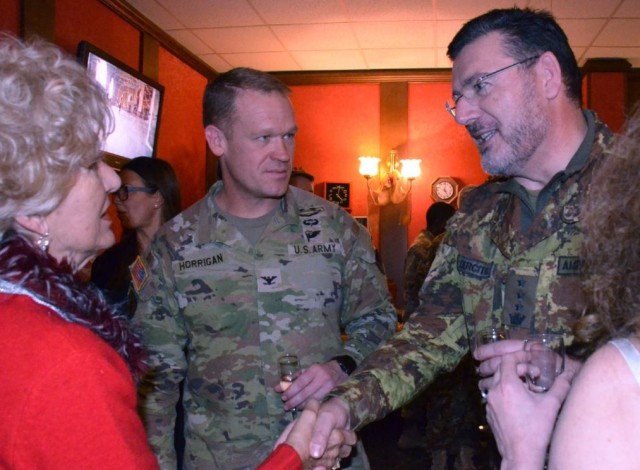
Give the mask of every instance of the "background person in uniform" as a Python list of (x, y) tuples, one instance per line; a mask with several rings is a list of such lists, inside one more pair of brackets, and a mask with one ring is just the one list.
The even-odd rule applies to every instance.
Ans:
[(95, 255), (115, 242), (108, 215), (109, 197), (121, 184), (116, 172), (103, 162), (99, 146), (111, 128), (110, 109), (101, 88), (90, 80), (84, 68), (53, 45), (40, 41), (23, 42), (3, 35), (0, 39), (0, 239), (0, 343), (1, 380), (0, 385), (0, 468), (30, 469), (45, 468), (156, 469), (157, 463), (147, 444), (143, 426), (136, 412), (136, 394), (133, 376), (141, 374), (144, 354), (138, 339), (129, 329), (126, 317), (114, 315), (98, 290), (79, 279), (76, 274)]
[[(311, 449), (321, 453), (326, 432), (334, 427), (350, 426), (356, 429), (404, 404), (443, 371), (451, 370), (468, 351), (475, 330), (505, 323), (513, 333), (547, 331), (568, 334), (569, 354), (573, 354), (571, 328), (585, 306), (580, 269), (582, 238), (582, 202), (595, 170), (606, 157), (605, 149), (612, 133), (591, 111), (581, 109), (581, 75), (565, 34), (549, 12), (512, 8), (491, 11), (466, 23), (449, 45), (448, 54), (453, 61), (452, 78), (453, 101), (446, 106), (459, 124), (464, 125), (478, 148), (485, 172), (508, 178), (484, 184), (470, 192), (451, 221), (427, 278), (419, 307), (401, 331), (369, 357), (352, 378), (333, 391), (336, 398), (322, 404)], [(523, 347), (521, 340), (504, 344), (500, 341), (480, 366), (480, 373), (488, 377), (496, 371), (501, 355)]]
[(301, 168), (294, 168), (291, 174), (289, 185), (297, 187), (312, 193), (314, 192), (314, 176), (306, 172)]
[[(628, 469), (637, 468), (640, 461), (640, 448), (636, 445), (640, 426), (640, 248), (637, 235), (640, 229), (640, 189), (637, 183), (637, 174), (640, 163), (640, 115), (637, 110), (628, 121), (624, 135), (616, 138), (607, 160), (594, 177), (584, 211), (585, 288), (590, 307), (574, 328), (577, 337), (597, 351), (588, 359), (570, 386), (571, 371), (561, 374), (547, 393), (533, 393), (523, 386), (518, 365), (527, 358), (523, 351), (504, 356), (498, 373), (479, 384), (488, 391), (487, 414), (503, 456), (502, 469), (543, 468), (550, 439), (549, 469), (595, 468)], [(485, 358), (485, 348), (478, 348), (478, 356)], [(563, 401), (562, 410), (558, 419), (557, 414)]]
[(124, 303), (128, 306), (127, 312), (130, 317), (135, 309), (134, 296), (130, 296), (131, 284), (131, 274), (130, 269), (137, 257), (145, 252), (159, 227), (179, 213), (181, 209), (181, 198), (179, 185), (175, 172), (169, 163), (158, 158), (138, 157), (128, 161), (120, 170), (121, 186), (115, 194), (114, 200), (119, 218), (124, 229), (121, 241), (96, 258), (92, 266), (91, 281), (103, 290), (110, 302), (116, 305)]
[[(440, 375), (434, 382), (409, 403), (402, 408), (403, 430), (398, 442), (399, 448), (425, 448), (431, 455), (431, 470), (450, 468), (469, 470), (475, 468), (473, 461), (474, 448), (480, 446), (480, 436), (477, 428), (482, 419), (483, 411), (477, 391), (477, 382), (475, 378), (473, 360), (468, 353), (453, 371)], [(405, 322), (419, 305), (419, 293), (445, 233), (446, 223), (455, 214), (455, 207), (445, 202), (439, 201), (431, 205), (426, 212), (426, 226), (416, 238), (409, 249), (405, 263)]]
[[(287, 86), (267, 73), (241, 67), (222, 74), (208, 85), (203, 99), (205, 134), (210, 150), (219, 157), (223, 179), (212, 186), (206, 197), (160, 228), (144, 262), (144, 278), (134, 322), (141, 329), (151, 356), (151, 374), (141, 388), (142, 406), (150, 441), (163, 468), (175, 468), (176, 463), (171, 442), (178, 382), (185, 379), (186, 445), (184, 465), (188, 468), (252, 468), (265, 457), (292, 416), (291, 409), (302, 406), (310, 398), (322, 399), (334, 386), (347, 379), (349, 372), (394, 331), (397, 315), (391, 303), (384, 276), (377, 267), (369, 233), (346, 212), (308, 192), (289, 186), (297, 128)], [(286, 353), (298, 355), (303, 371), (285, 393), (279, 386), (278, 357)], [(351, 465), (367, 468), (361, 445)], [(339, 334), (343, 327), (348, 337), (344, 345)]]
[(405, 322), (419, 306), (419, 293), (431, 265), (435, 257), (436, 252), (444, 236), (447, 221), (455, 214), (455, 207), (449, 203), (438, 201), (429, 206), (425, 216), (426, 226), (418, 235), (409, 248), (405, 261), (404, 280)]

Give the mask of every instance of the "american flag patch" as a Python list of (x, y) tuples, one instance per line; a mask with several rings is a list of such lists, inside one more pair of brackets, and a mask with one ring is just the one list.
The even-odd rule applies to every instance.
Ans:
[(138, 293), (143, 288), (149, 278), (149, 274), (146, 266), (144, 262), (139, 255), (137, 256), (135, 261), (130, 267), (131, 276), (134, 288)]

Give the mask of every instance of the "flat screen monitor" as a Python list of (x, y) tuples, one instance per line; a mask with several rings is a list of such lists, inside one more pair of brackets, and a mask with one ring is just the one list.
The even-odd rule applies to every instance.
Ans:
[(129, 159), (140, 156), (155, 157), (164, 90), (163, 86), (123, 63), (86, 41), (81, 41), (78, 46), (78, 57), (87, 68), (89, 75), (105, 89), (113, 115), (115, 127), (113, 133), (109, 135), (103, 144), (102, 149), (105, 153), (105, 160), (114, 167), (119, 168)]

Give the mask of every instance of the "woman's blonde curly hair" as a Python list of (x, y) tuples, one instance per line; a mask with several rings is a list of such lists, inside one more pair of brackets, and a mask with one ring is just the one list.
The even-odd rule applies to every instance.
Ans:
[(583, 342), (591, 342), (596, 347), (611, 338), (640, 334), (640, 193), (638, 182), (640, 163), (640, 108), (628, 119), (624, 133), (615, 139), (603, 164), (594, 176), (588, 196), (583, 219), (585, 238), (584, 244), (586, 280), (585, 285), (589, 307), (588, 311), (576, 325), (575, 332), (578, 339)]
[(38, 39), (25, 42), (3, 34), (0, 41), (0, 236), (13, 225), (14, 218), (19, 215), (46, 215), (58, 206), (73, 185), (81, 167), (89, 168), (102, 158), (100, 147), (102, 141), (112, 129), (112, 116), (102, 89), (88, 77), (86, 70), (76, 60), (53, 45)]

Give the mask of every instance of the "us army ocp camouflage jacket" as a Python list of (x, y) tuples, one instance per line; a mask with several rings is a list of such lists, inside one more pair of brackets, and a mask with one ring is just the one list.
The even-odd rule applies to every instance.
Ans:
[[(280, 396), (273, 389), (279, 381), (277, 358), (284, 353), (297, 354), (303, 367), (326, 362), (335, 355), (348, 354), (359, 362), (393, 332), (397, 316), (390, 300), (385, 278), (376, 265), (369, 233), (349, 215), (335, 206), (309, 193), (291, 187), (259, 241), (253, 246), (214, 207), (213, 196), (222, 187), (219, 181), (205, 198), (165, 225), (152, 244), (140, 277), (143, 283), (134, 322), (142, 328), (145, 343), (151, 352), (152, 370), (148, 380), (141, 389), (142, 406), (150, 442), (164, 468), (176, 468), (173, 447), (174, 406), (178, 398), (178, 384), (185, 378), (186, 437), (185, 468), (255, 468), (268, 454), (291, 417), (291, 412), (284, 412)], [(341, 327), (349, 337), (344, 345), (341, 340)]]

